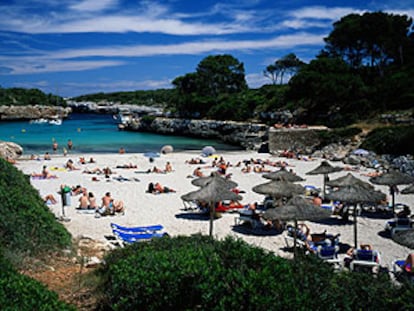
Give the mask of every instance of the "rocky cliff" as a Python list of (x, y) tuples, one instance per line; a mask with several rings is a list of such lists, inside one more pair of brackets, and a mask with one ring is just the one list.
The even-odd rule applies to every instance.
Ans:
[(4, 121), (7, 120), (28, 120), (44, 118), (48, 119), (57, 118), (66, 118), (72, 111), (70, 107), (50, 106), (35, 105), (33, 106), (0, 106), (0, 120)]
[(195, 120), (157, 117), (157, 118), (147, 119), (149, 118), (135, 119), (126, 125), (126, 130), (148, 132), (171, 135), (179, 135), (203, 138), (208, 138), (219, 139), (229, 144), (238, 145), (246, 149), (259, 150), (263, 144), (267, 143), (268, 137), (268, 126), (264, 124), (228, 121), (208, 120)]

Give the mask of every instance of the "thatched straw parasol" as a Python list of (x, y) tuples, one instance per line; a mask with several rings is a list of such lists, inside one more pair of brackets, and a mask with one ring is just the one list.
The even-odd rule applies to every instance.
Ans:
[(263, 218), (269, 220), (281, 220), (286, 221), (293, 220), (295, 225), (294, 238), (294, 254), (296, 257), (296, 240), (297, 220), (316, 220), (328, 218), (331, 216), (331, 212), (319, 206), (313, 204), (309, 201), (300, 196), (295, 196), (289, 200), (286, 204), (280, 207), (268, 209), (263, 215)]
[(232, 200), (237, 201), (242, 200), (241, 196), (231, 191), (224, 187), (222, 181), (218, 180), (223, 178), (217, 176), (214, 178), (202, 188), (198, 190), (190, 192), (181, 196), (181, 199), (185, 201), (195, 201), (205, 202), (209, 204), (210, 214), (210, 226), (209, 235), (212, 236), (213, 230), (213, 222), (215, 211), (215, 204), (221, 201), (226, 200)]
[(353, 174), (349, 173), (346, 175), (326, 182), (326, 185), (333, 187), (337, 187), (350, 186), (356, 185), (369, 189), (373, 189), (374, 187), (370, 184), (360, 179), (355, 177)]
[(262, 176), (267, 179), (283, 181), (296, 182), (303, 181), (305, 180), (301, 177), (295, 174), (290, 171), (288, 171), (285, 169), (280, 169), (280, 170), (264, 174)]
[(395, 187), (398, 185), (402, 185), (407, 184), (414, 183), (414, 177), (396, 170), (392, 170), (385, 173), (379, 176), (370, 178), (370, 182), (380, 185), (386, 185), (390, 187), (390, 191), (392, 198), (392, 206), (393, 212), (395, 212), (394, 207), (395, 209)]
[(306, 173), (308, 175), (320, 175), (320, 174), (324, 175), (323, 188), (323, 194), (325, 197), (326, 189), (326, 184), (328, 176), (328, 174), (329, 174), (341, 171), (343, 170), (343, 168), (335, 166), (333, 166), (327, 161), (322, 161), (320, 165), (314, 169)]
[(229, 190), (234, 188), (238, 186), (239, 185), (235, 182), (231, 180), (223, 178), (222, 176), (217, 173), (212, 173), (210, 176), (197, 178), (192, 180), (191, 183), (196, 186), (200, 187), (204, 187), (214, 179), (216, 179), (216, 182), (221, 183), (222, 183), (225, 188)]
[(269, 195), (275, 199), (290, 198), (297, 194), (302, 194), (306, 192), (303, 186), (295, 184), (291, 182), (287, 181), (272, 181), (266, 183), (257, 185), (252, 188), (253, 191), (260, 194)]
[[(339, 188), (339, 190), (330, 193), (326, 195), (327, 199), (335, 201), (339, 201), (353, 205), (357, 205), (363, 203), (369, 203), (378, 202), (384, 200), (386, 196), (384, 193), (371, 189), (364, 188), (355, 184), (354, 186), (346, 186)], [(357, 248), (357, 217), (356, 206), (354, 209), (354, 240), (355, 248)]]

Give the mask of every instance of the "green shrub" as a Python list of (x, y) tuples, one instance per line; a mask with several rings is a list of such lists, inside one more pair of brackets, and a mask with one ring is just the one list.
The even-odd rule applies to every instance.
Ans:
[(400, 309), (412, 309), (412, 303), (408, 300), (414, 287), (403, 287), (398, 289), (391, 284), (388, 277), (381, 275), (375, 278), (357, 273), (335, 273), (329, 265), (322, 263), (313, 256), (303, 256), (294, 261), (281, 258), (260, 248), (253, 247), (244, 242), (229, 237), (221, 242), (208, 237), (197, 235), (190, 237), (164, 238), (145, 243), (136, 243), (125, 248), (116, 250), (107, 256), (106, 265), (96, 271), (101, 280), (98, 296), (102, 297), (98, 304), (98, 309), (105, 310), (264, 310), (364, 310), (371, 309), (382, 310), (391, 308)]
[(321, 143), (319, 147), (322, 147), (332, 143), (338, 143), (347, 139), (350, 139), (361, 132), (362, 130), (360, 128), (356, 127), (345, 127), (343, 128), (336, 128), (332, 130), (328, 131), (319, 131), (317, 132), (319, 137), (321, 141)]
[(414, 147), (413, 143), (414, 137), (414, 126), (394, 126), (392, 127), (388, 127), (378, 128), (369, 133), (361, 146), (363, 148), (374, 151), (379, 154), (388, 154), (403, 155), (410, 154), (414, 155)]
[(31, 186), (28, 177), (4, 160), (0, 158), (0, 198), (2, 213), (0, 213), (0, 244), (4, 251), (4, 255), (8, 257), (14, 261), (23, 256), (33, 256), (40, 255), (47, 252), (57, 250), (71, 245), (71, 236), (61, 223), (56, 222), (54, 214), (48, 208), (40, 197), (38, 191)]
[(58, 300), (58, 295), (54, 292), (50, 291), (41, 283), (27, 276), (19, 274), (3, 256), (0, 251), (0, 309), (4, 311), (8, 310), (12, 311), (17, 310), (23, 311), (28, 310), (42, 310), (46, 311), (65, 310), (76, 310), (76, 308)]

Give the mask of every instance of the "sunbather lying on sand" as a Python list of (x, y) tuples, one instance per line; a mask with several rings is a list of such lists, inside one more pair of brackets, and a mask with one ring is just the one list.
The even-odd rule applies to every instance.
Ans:
[(151, 183), (148, 185), (148, 189), (147, 192), (150, 193), (154, 194), (165, 193), (175, 192), (177, 191), (173, 189), (165, 186), (163, 186), (159, 183), (158, 182), (156, 183)]

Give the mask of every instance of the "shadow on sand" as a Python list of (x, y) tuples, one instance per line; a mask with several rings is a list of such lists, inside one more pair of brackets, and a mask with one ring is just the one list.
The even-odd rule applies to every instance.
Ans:
[(277, 230), (273, 228), (269, 229), (262, 226), (254, 228), (253, 228), (248, 224), (242, 224), (238, 225), (234, 225), (232, 228), (233, 231), (244, 235), (257, 236), (274, 236), (279, 235), (284, 231)]
[(208, 214), (206, 214), (198, 212), (187, 212), (185, 213), (180, 213), (175, 215), (175, 217), (179, 219), (196, 220), (208, 221), (210, 219)]

